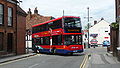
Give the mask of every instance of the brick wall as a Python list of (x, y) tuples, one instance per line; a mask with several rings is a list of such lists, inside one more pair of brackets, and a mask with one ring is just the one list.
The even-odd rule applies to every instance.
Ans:
[[(15, 53), (16, 49), (16, 4), (11, 3), (6, 1), (7, 0), (0, 0), (0, 4), (3, 4), (4, 6), (4, 23), (1, 27), (0, 25), (0, 33), (1, 31), (4, 35), (3, 44), (3, 51), (0, 51), (0, 55), (9, 53), (7, 51), (7, 45), (10, 45), (8, 44), (7, 43), (7, 35), (8, 33), (12, 33), (13, 35), (13, 42), (12, 49), (12, 53)], [(8, 27), (8, 7), (11, 7), (13, 10), (13, 26), (12, 27)]]
[(26, 26), (26, 14), (18, 5), (17, 10), (17, 54), (22, 54), (26, 53), (25, 50), (25, 40)]
[(25, 20), (26, 22), (25, 17), (18, 15), (17, 14), (18, 18), (17, 16), (18, 21), (17, 24), (17, 54), (24, 54), (25, 52), (25, 32), (26, 27), (25, 23), (26, 25)]
[[(0, 51), (0, 56), (10, 54), (8, 53), (19, 54), (24, 54), (25, 52), (25, 33), (26, 29), (25, 31), (26, 27), (26, 12), (25, 14), (24, 10), (23, 10), (18, 6), (17, 8), (17, 5), (9, 2), (6, 1), (8, 0), (0, 0), (0, 4), (3, 4), (4, 6), (4, 23), (1, 27), (0, 25), (0, 32), (4, 34), (3, 45), (3, 51)], [(8, 7), (12, 8), (13, 10), (13, 26), (12, 27), (8, 27)], [(12, 52), (8, 52), (9, 48), (8, 50), (9, 43), (7, 43), (8, 41), (7, 40), (8, 36), (7, 38), (8, 33), (12, 33), (13, 35), (13, 39)], [(18, 12), (19, 13), (16, 12), (17, 10)], [(15, 1), (17, 0), (12, 0)]]

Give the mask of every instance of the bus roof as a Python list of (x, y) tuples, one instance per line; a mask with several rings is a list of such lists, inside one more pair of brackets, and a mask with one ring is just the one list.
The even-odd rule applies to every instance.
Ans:
[(64, 17), (64, 18), (68, 17), (75, 18), (79, 18), (81, 17), (71, 16), (63, 16), (52, 20), (47, 21), (43, 23), (40, 23), (36, 25), (31, 26), (34, 27), (35, 27), (45, 24), (58, 20), (62, 19)]

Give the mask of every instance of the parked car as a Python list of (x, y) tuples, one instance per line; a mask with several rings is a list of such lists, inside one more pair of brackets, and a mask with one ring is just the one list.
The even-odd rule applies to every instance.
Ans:
[(106, 41), (103, 41), (103, 46), (110, 46), (110, 42), (108, 40), (104, 40)]
[(99, 42), (95, 39), (92, 39), (90, 42), (91, 47), (94, 46), (98, 46), (97, 43)]

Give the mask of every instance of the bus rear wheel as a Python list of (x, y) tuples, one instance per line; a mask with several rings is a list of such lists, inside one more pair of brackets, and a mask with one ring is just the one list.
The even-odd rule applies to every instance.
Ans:
[(51, 53), (54, 54), (56, 53), (56, 49), (54, 48), (52, 48)]

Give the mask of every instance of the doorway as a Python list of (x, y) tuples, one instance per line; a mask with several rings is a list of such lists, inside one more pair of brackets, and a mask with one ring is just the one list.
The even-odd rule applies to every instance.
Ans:
[(13, 34), (12, 33), (8, 33), (7, 36), (7, 52), (12, 52), (13, 48)]

